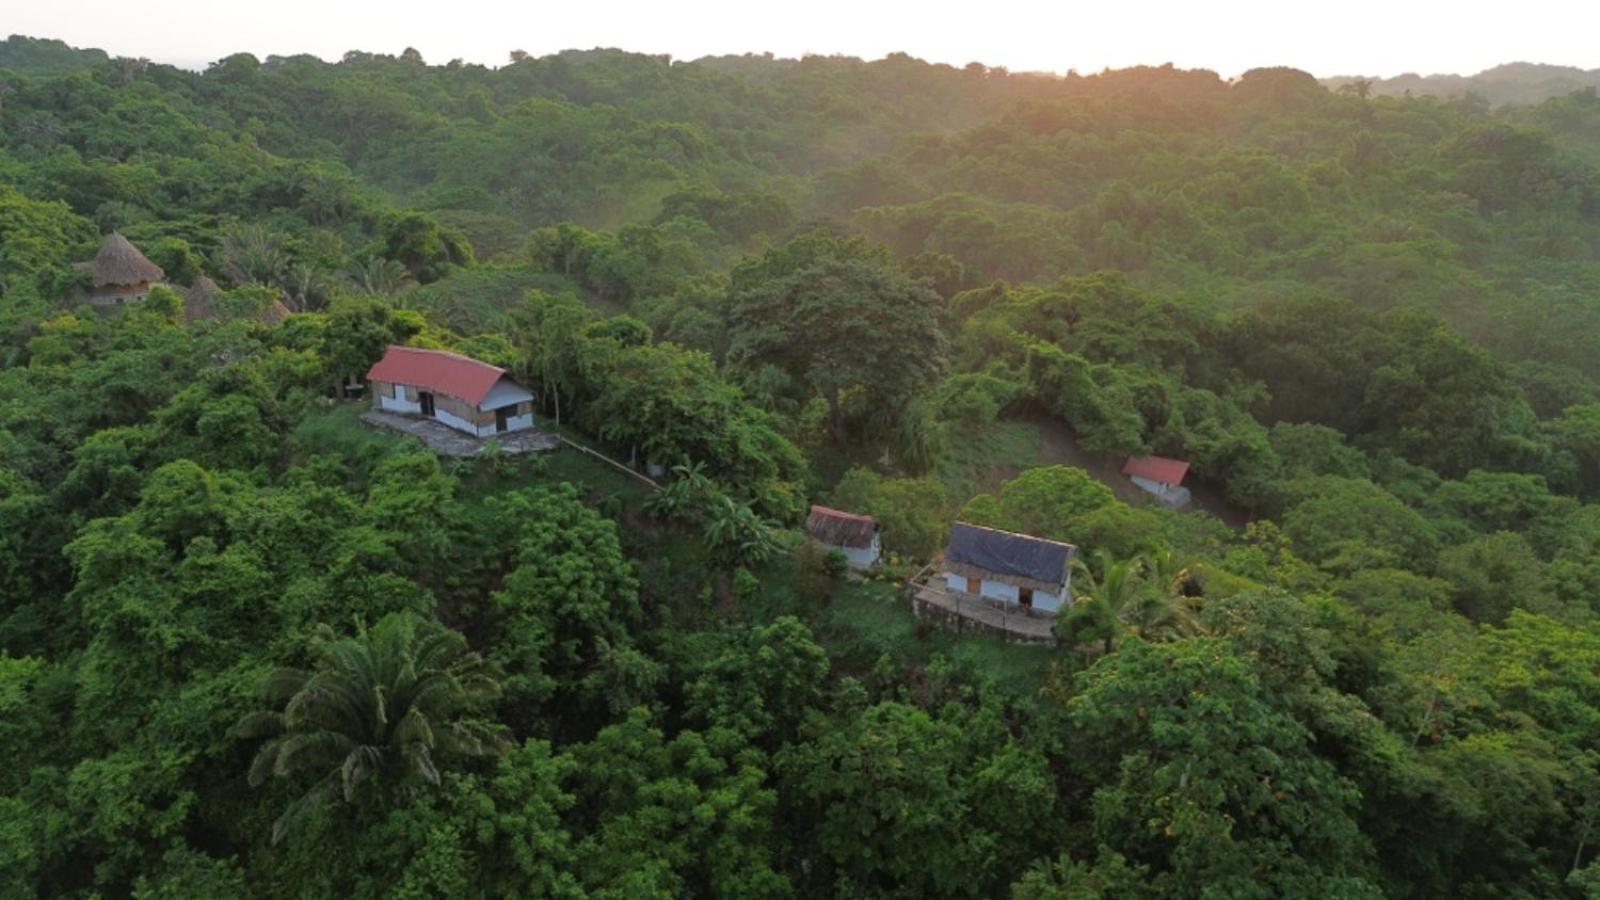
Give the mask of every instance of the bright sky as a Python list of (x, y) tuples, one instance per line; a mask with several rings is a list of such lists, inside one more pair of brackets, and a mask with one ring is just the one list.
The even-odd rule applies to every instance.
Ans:
[(264, 56), (305, 52), (334, 60), (350, 49), (393, 54), (413, 45), (433, 64), (456, 58), (499, 66), (515, 48), (539, 55), (563, 49), (605, 46), (690, 58), (710, 54), (770, 51), (782, 57), (816, 53), (876, 58), (895, 51), (958, 65), (975, 60), (1012, 69), (1092, 72), (1107, 67), (1164, 63), (1213, 69), (1228, 77), (1262, 65), (1289, 65), (1318, 74), (1473, 73), (1503, 62), (1524, 61), (1600, 68), (1600, 0), (1499, 0), (1491, 5), (1475, 0), (1339, 0), (1314, 7), (1294, 0), (989, 0), (894, 2), (871, 0), (619, 0), (515, 0), (0, 0), (0, 34), (19, 33), (194, 67), (241, 50)]

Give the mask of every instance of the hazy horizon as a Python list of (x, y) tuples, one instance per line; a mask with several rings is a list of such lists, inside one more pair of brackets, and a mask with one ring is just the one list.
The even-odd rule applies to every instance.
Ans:
[(747, 4), (708, 0), (667, 7), (618, 3), (599, 13), (505, 5), (487, 0), (464, 0), (444, 9), (410, 0), (387, 3), (283, 0), (270, 9), (234, 8), (192, 0), (152, 0), (138, 7), (101, 0), (59, 0), (47, 5), (7, 0), (6, 31), (197, 69), (235, 52), (285, 56), (305, 53), (335, 61), (349, 50), (393, 54), (414, 46), (430, 64), (458, 59), (491, 66), (503, 65), (513, 49), (540, 56), (565, 50), (609, 47), (682, 59), (748, 53), (793, 58), (813, 54), (879, 59), (892, 52), (959, 66), (974, 61), (1015, 70), (1059, 73), (1162, 64), (1214, 70), (1226, 78), (1259, 66), (1288, 65), (1321, 77), (1471, 74), (1513, 61), (1600, 69), (1600, 51), (1585, 37), (1600, 20), (1600, 9), (1571, 10), (1567, 3), (1535, 0), (1522, 4), (1514, 20), (1466, 16), (1458, 5), (1354, 1), (1324, 15), (1290, 15), (1271, 2), (1243, 0), (1206, 6), (1156, 2), (1134, 9), (1060, 3), (1046, 10), (1019, 0), (992, 0), (975, 16), (973, 4), (853, 4), (832, 0), (751, 16)]

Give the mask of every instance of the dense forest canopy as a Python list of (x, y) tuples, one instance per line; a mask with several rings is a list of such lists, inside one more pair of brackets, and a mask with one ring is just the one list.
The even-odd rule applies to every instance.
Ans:
[(1451, 98), (1461, 97), (1498, 106), (1504, 104), (1529, 105), (1600, 86), (1600, 68), (1588, 69), (1566, 66), (1518, 62), (1499, 65), (1473, 75), (1419, 74), (1413, 72), (1387, 78), (1368, 78), (1345, 76), (1323, 79), (1330, 88), (1358, 90), (1363, 93), (1395, 96), (1412, 95), (1428, 95)]
[[(687, 61), (609, 50), (512, 57), (500, 68), (351, 51), (341, 61), (234, 54), (198, 73), (17, 36), (0, 43), (0, 753), (0, 895), (92, 897), (508, 896), (1193, 897), (1600, 897), (1600, 102), (1593, 89), (1437, 98), (1280, 68), (1223, 77), (1165, 66), (1059, 77), (888, 59), (724, 57)], [(540, 427), (662, 477), (658, 489), (574, 449), (450, 460), (357, 422), (361, 377), (392, 343), (453, 350), (499, 366), (533, 390)], [(955, 519), (1075, 544), (1074, 595), (1047, 648), (946, 631), (911, 615), (902, 585), (938, 556)], [(167, 281), (125, 308), (91, 309), (84, 263), (113, 231), (143, 250)], [(885, 565), (857, 577), (798, 530), (811, 502), (876, 516)], [(1150, 453), (1188, 461), (1197, 504), (1181, 512), (1141, 500), (1116, 467)]]

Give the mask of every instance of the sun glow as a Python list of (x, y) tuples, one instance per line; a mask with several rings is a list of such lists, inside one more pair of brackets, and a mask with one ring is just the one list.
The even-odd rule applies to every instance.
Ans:
[(195, 67), (238, 50), (262, 55), (310, 52), (334, 60), (350, 49), (392, 53), (416, 46), (431, 63), (454, 59), (499, 66), (514, 48), (538, 55), (565, 49), (607, 46), (684, 58), (727, 53), (838, 54), (875, 58), (897, 51), (956, 66), (974, 60), (1015, 70), (1064, 71), (1165, 63), (1216, 70), (1227, 77), (1256, 66), (1289, 65), (1323, 76), (1342, 74), (1392, 75), (1409, 71), (1470, 73), (1515, 59), (1600, 68), (1592, 35), (1600, 20), (1600, 4), (1529, 0), (1491, 17), (1458, 2), (1399, 3), (1364, 0), (1317, 7), (1261, 0), (1201, 4), (1189, 2), (1094, 3), (1003, 0), (917, 3), (826, 0), (802, 4), (754, 4), (729, 0), (692, 0), (682, 3), (515, 3), (469, 0), (446, 4), (408, 0), (381, 3), (344, 0), (292, 0), (250, 5), (206, 0), (151, 0), (137, 5), (101, 0), (2, 0), (0, 14), (5, 30)]

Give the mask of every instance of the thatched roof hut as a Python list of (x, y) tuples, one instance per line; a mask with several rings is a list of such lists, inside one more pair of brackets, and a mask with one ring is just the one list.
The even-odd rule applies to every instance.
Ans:
[[(201, 276), (184, 293), (184, 321), (191, 323), (198, 321), (230, 318), (240, 316), (237, 305), (232, 306), (233, 312), (228, 312), (226, 302), (220, 309), (218, 302), (222, 297), (222, 288), (209, 276)], [(293, 312), (280, 297), (274, 297), (270, 303), (260, 309), (254, 316), (255, 321), (269, 327), (275, 326)]]
[(281, 299), (276, 299), (258, 314), (257, 319), (260, 323), (269, 327), (276, 326), (293, 312)]
[(219, 314), (215, 302), (221, 290), (215, 281), (208, 276), (201, 275), (184, 293), (184, 320), (188, 322), (217, 318)]
[(164, 271), (150, 260), (120, 233), (112, 232), (106, 236), (94, 259), (88, 266), (95, 287), (145, 285), (161, 281), (165, 275)]

